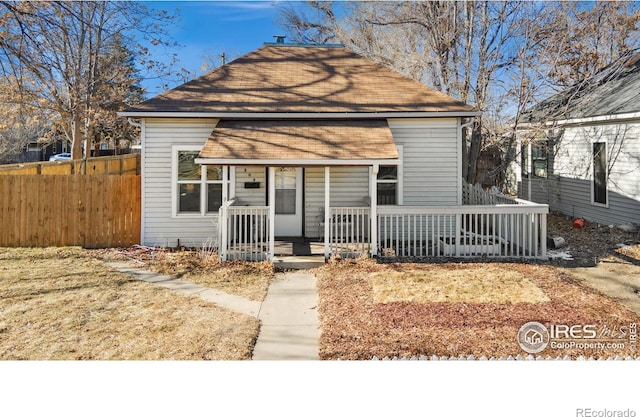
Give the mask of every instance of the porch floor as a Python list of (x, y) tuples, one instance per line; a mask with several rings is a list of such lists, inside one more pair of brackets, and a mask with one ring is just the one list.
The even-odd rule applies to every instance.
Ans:
[(312, 240), (301, 237), (276, 237), (274, 244), (274, 255), (279, 257), (286, 256), (313, 256), (315, 255), (324, 256), (324, 243), (316, 239)]

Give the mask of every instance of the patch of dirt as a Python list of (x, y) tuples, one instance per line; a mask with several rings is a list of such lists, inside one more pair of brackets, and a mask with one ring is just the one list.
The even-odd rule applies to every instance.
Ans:
[(568, 252), (576, 259), (565, 262), (551, 261), (556, 265), (566, 267), (566, 271), (584, 284), (589, 286), (616, 300), (640, 314), (640, 232), (626, 232), (616, 227), (605, 226), (585, 221), (585, 227), (581, 229), (572, 228), (572, 218), (559, 214), (550, 214), (548, 218), (548, 237), (559, 236), (564, 238), (568, 245), (560, 250)]
[(567, 251), (571, 253), (575, 259), (574, 264), (585, 266), (595, 265), (601, 259), (615, 253), (617, 249), (616, 245), (627, 243), (631, 244), (635, 242), (640, 243), (640, 232), (625, 232), (616, 227), (603, 226), (599, 224), (586, 221), (582, 229), (573, 228), (573, 220), (571, 217), (556, 213), (552, 213), (548, 215), (548, 230), (547, 234), (550, 239), (557, 236), (564, 238), (567, 246), (560, 249), (562, 251)]
[[(618, 327), (640, 322), (640, 316), (608, 297), (580, 282), (558, 268), (544, 265), (508, 264), (496, 264), (505, 271), (514, 271), (523, 275), (548, 296), (550, 302), (509, 304), (490, 302), (477, 303), (461, 302), (403, 302), (377, 303), (374, 297), (372, 274), (382, 275), (432, 270), (434, 266), (427, 264), (380, 264), (370, 260), (332, 262), (318, 270), (318, 285), (320, 296), (319, 310), (321, 322), (320, 356), (324, 359), (369, 359), (373, 357), (453, 356), (468, 355), (494, 357), (503, 357), (526, 354), (517, 343), (516, 336), (520, 327), (531, 320), (546, 324), (592, 324), (597, 326)], [(548, 347), (541, 355), (553, 357), (569, 355), (574, 358), (581, 356), (606, 357), (636, 355), (627, 347), (604, 350), (590, 348), (556, 349)], [(456, 263), (439, 265), (443, 270), (462, 271), (486, 268), (486, 264)]]

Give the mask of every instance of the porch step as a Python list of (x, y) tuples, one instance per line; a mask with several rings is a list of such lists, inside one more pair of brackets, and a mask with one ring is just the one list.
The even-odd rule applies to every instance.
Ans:
[(273, 264), (278, 267), (284, 269), (300, 270), (305, 269), (310, 269), (314, 268), (319, 267), (325, 264), (325, 260), (323, 255), (321, 256), (278, 256), (273, 258)]

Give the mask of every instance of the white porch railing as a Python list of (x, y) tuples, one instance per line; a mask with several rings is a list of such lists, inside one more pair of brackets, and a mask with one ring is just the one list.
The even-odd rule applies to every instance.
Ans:
[(515, 205), (516, 204), (526, 204), (526, 201), (512, 198), (498, 194), (492, 194), (485, 191), (479, 184), (473, 185), (467, 183), (463, 181), (463, 185), (462, 200), (464, 205), (486, 205), (509, 204)]
[(377, 225), (378, 235), (378, 257), (472, 257), (483, 256), (501, 258), (546, 258), (546, 218), (548, 211), (548, 205), (528, 204), (510, 204), (491, 206), (442, 206), (438, 207), (384, 206), (378, 207)]
[(370, 252), (370, 239), (371, 234), (370, 213), (370, 207), (331, 207), (330, 214), (329, 236), (325, 236), (329, 242), (329, 252), (330, 256), (340, 255), (342, 257), (356, 257), (365, 255)]
[(220, 209), (220, 219), (227, 219), (220, 221), (219, 233), (220, 253), (221, 260), (230, 260), (239, 259), (251, 261), (262, 261), (270, 258), (269, 249), (269, 207), (265, 206), (241, 206), (223, 205)]

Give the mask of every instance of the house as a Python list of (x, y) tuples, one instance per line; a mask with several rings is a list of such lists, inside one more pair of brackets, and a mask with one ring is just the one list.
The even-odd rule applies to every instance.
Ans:
[[(260, 48), (202, 76), (119, 113), (141, 124), (142, 182), (142, 244), (156, 246), (219, 246), (222, 259), (272, 259), (276, 240), (299, 239), (323, 241), (325, 258), (334, 255), (440, 256), (445, 252), (461, 256), (481, 255), (490, 242), (503, 248), (496, 256), (545, 256), (542, 226), (547, 207), (513, 203), (509, 209), (463, 205), (462, 158), (462, 129), (480, 113), (470, 106), (398, 74), (339, 45), (294, 45), (275, 43)], [(530, 222), (535, 232), (514, 234)], [(513, 232), (511, 239), (500, 236)], [(467, 237), (467, 247), (460, 243)]]
[(592, 77), (544, 100), (526, 113), (519, 128), (519, 139), (522, 145), (521, 176), (519, 183), (519, 196), (536, 202), (549, 204), (551, 210), (603, 224), (640, 223), (640, 54), (635, 52), (624, 56)]

